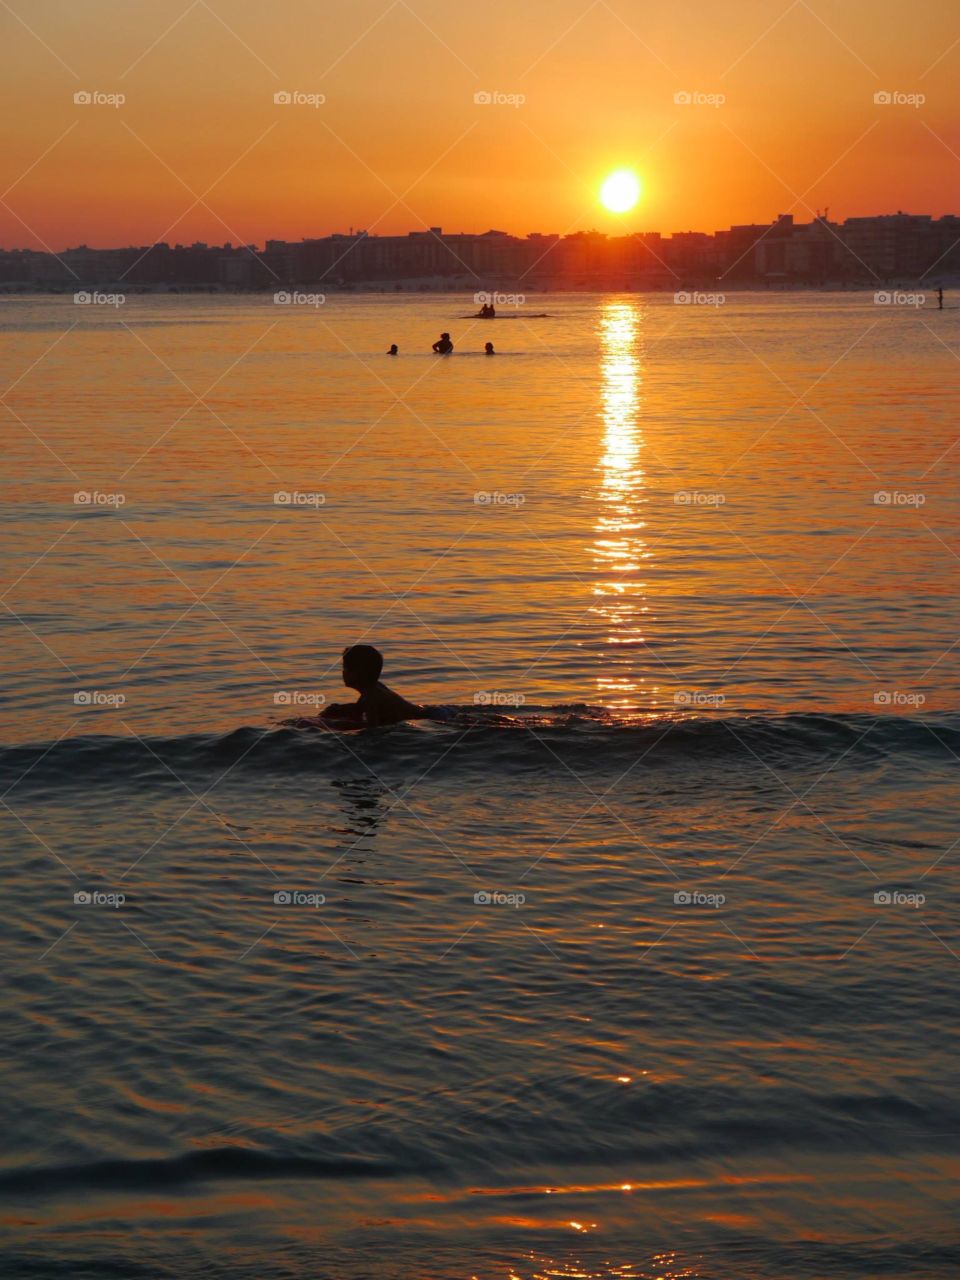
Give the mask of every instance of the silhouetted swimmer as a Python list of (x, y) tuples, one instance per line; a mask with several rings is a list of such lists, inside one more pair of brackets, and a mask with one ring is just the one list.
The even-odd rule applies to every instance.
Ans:
[(398, 348), (398, 344), (392, 344), (387, 353), (388, 355), (395, 356), (399, 354)]
[(937, 291), (938, 303), (938, 309), (943, 310), (943, 288), (939, 287)]
[(493, 343), (488, 341), (485, 345), (485, 355), (491, 356), (496, 354)]
[(382, 683), (383, 655), (371, 645), (361, 643), (344, 648), (342, 656), (342, 677), (344, 685), (357, 691), (360, 695), (356, 702), (343, 704), (329, 703), (317, 716), (289, 718), (280, 722), (285, 726), (343, 731), (380, 727), (418, 719), (447, 722), (458, 719), (458, 709), (453, 706), (425, 706), (411, 702)]
[(443, 332), (440, 336), (439, 340), (433, 344), (432, 350), (438, 354), (450, 354), (454, 351), (454, 347), (448, 332)]

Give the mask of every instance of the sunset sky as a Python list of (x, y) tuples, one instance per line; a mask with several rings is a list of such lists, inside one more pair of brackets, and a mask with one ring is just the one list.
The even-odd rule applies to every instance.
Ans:
[[(203, 241), (214, 243), (293, 239), (361, 227), (386, 235), (438, 224), (448, 231), (569, 231), (706, 230), (792, 212), (801, 221), (827, 205), (833, 218), (903, 210), (940, 215), (960, 207), (960, 13), (955, 0), (737, 0), (639, 4), (621, 0), (534, 0), (444, 4), (434, 0), (351, 0), (347, 3), (245, 0), (4, 0), (0, 7), (0, 65), (3, 87), (0, 246), (44, 248)], [(630, 214), (613, 215), (599, 204), (597, 192), (606, 174), (622, 166), (636, 170), (645, 194)], [(323, 105), (275, 105), (275, 92), (326, 95)], [(74, 103), (77, 92), (126, 95), (123, 105)], [(923, 95), (925, 102), (876, 104), (874, 94)], [(511, 101), (476, 103), (484, 91)], [(710, 100), (677, 104), (681, 92)]]

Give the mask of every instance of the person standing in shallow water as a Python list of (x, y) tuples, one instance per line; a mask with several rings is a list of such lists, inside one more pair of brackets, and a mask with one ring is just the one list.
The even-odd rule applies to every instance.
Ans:
[(432, 349), (435, 353), (447, 355), (453, 353), (454, 347), (448, 332), (442, 332), (437, 342), (434, 343)]
[(493, 343), (488, 341), (485, 345), (485, 355), (491, 356), (496, 354)]
[(394, 356), (398, 355), (398, 344), (392, 344), (389, 349), (387, 353), (389, 355)]

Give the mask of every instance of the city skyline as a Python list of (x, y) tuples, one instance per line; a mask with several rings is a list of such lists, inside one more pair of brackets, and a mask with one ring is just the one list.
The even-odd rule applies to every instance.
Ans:
[[(341, 226), (284, 237), (267, 232), (261, 239), (237, 241), (215, 237), (182, 240), (178, 238), (138, 242), (133, 240), (97, 244), (78, 240), (44, 248), (30, 243), (0, 242), (0, 253), (42, 252), (57, 255), (85, 249), (100, 252), (163, 247), (179, 249), (209, 248), (266, 250), (271, 243), (299, 244), (329, 239), (363, 237), (385, 240), (436, 234), (452, 237), (476, 237), (503, 235), (520, 240), (536, 237), (566, 239), (581, 236), (596, 236), (612, 239), (658, 236), (668, 239), (692, 235), (712, 237), (740, 227), (773, 227), (781, 217), (794, 218), (792, 214), (777, 213), (776, 217), (757, 220), (743, 217), (724, 226), (699, 227), (688, 224), (671, 228), (640, 226), (628, 230), (617, 226), (603, 228), (593, 225), (565, 229), (549, 228), (509, 229), (478, 224), (472, 228), (459, 226), (455, 229), (437, 222), (388, 231), (367, 229), (356, 219), (345, 228)], [(841, 216), (831, 216), (834, 211), (829, 206), (823, 210), (817, 209), (809, 220), (794, 219), (794, 225), (801, 226), (820, 221), (836, 228), (852, 221), (901, 218), (940, 220), (960, 217), (956, 209), (946, 208), (941, 212), (899, 208), (868, 212), (861, 210)]]
[(521, 238), (495, 228), (482, 232), (450, 232), (438, 225), (394, 236), (370, 234), (364, 229), (291, 241), (268, 238), (263, 245), (201, 242), (101, 248), (82, 245), (58, 253), (0, 249), (0, 288), (7, 292), (34, 288), (59, 290), (72, 285), (124, 285), (136, 290), (172, 287), (256, 290), (315, 283), (331, 288), (503, 287), (519, 289), (662, 288), (687, 282), (742, 284), (838, 284), (951, 281), (960, 275), (960, 217), (953, 213), (937, 218), (900, 212), (834, 221), (821, 214), (805, 224), (782, 212), (770, 222), (738, 224), (710, 233), (683, 231), (611, 235), (594, 229), (567, 234), (532, 232)]

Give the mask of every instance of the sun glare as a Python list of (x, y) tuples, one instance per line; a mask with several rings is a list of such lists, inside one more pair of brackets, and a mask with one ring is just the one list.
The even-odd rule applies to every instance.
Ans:
[(640, 198), (641, 190), (639, 179), (632, 170), (622, 169), (613, 172), (604, 180), (600, 192), (601, 203), (609, 211), (615, 213), (623, 213), (632, 209)]

